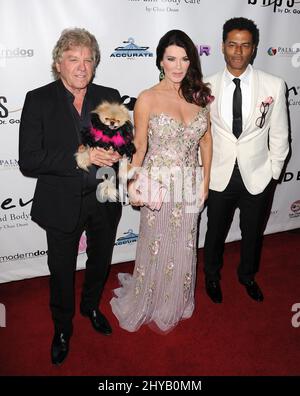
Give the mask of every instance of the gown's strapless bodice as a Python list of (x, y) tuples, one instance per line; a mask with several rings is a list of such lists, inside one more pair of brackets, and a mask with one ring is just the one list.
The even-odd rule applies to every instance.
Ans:
[(145, 157), (143, 166), (149, 170), (153, 167), (170, 167), (174, 166), (185, 167), (193, 167), (197, 165), (197, 153), (199, 141), (207, 129), (207, 117), (208, 109), (202, 108), (186, 126), (183, 122), (177, 120), (166, 113), (154, 114), (150, 115), (148, 134), (148, 151)]

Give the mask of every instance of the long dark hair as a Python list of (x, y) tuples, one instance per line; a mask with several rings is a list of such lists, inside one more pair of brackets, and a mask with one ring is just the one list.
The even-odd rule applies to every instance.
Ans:
[(199, 56), (196, 47), (193, 42), (187, 34), (180, 30), (170, 30), (159, 41), (156, 51), (156, 65), (160, 71), (161, 66), (160, 64), (163, 58), (165, 51), (168, 46), (175, 45), (184, 49), (190, 62), (186, 75), (182, 81), (180, 87), (180, 91), (187, 102), (196, 104), (196, 105), (204, 107), (211, 101), (211, 90), (202, 80), (203, 75), (202, 74)]

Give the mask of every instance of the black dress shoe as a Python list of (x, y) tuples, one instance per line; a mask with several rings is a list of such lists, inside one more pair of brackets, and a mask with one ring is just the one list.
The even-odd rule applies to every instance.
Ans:
[(60, 365), (66, 358), (68, 354), (69, 350), (69, 344), (70, 336), (69, 336), (62, 332), (58, 333), (55, 333), (52, 343), (51, 348), (51, 359), (53, 364), (56, 365)]
[(220, 283), (219, 281), (212, 281), (206, 280), (205, 282), (206, 290), (207, 294), (214, 303), (222, 303), (222, 299), (223, 299), (221, 290)]
[(265, 299), (264, 298), (263, 294), (257, 283), (253, 280), (246, 283), (243, 283), (249, 296), (254, 300), (260, 302), (261, 302)]
[(87, 317), (89, 317), (93, 327), (96, 331), (101, 333), (105, 335), (109, 335), (112, 333), (112, 329), (108, 321), (104, 315), (97, 309), (92, 309), (94, 310), (86, 311), (88, 312), (81, 310), (81, 312), (82, 316)]

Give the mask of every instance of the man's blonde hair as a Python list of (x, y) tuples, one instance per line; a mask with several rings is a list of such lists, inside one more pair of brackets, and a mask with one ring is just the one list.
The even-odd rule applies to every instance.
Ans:
[(92, 53), (94, 64), (94, 72), (100, 61), (100, 53), (99, 46), (96, 39), (94, 35), (93, 35), (85, 29), (81, 28), (70, 28), (62, 31), (61, 35), (56, 44), (52, 52), (53, 63), (52, 64), (52, 72), (55, 79), (60, 79), (60, 74), (57, 70), (56, 63), (59, 63), (62, 58), (63, 53), (73, 47), (85, 47), (90, 48)]

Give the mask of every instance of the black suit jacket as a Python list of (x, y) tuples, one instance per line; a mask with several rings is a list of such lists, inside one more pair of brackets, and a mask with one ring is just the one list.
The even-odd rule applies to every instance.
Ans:
[[(67, 232), (73, 231), (78, 222), (82, 197), (83, 171), (77, 167), (74, 155), (80, 143), (78, 131), (68, 104), (65, 89), (60, 79), (56, 81), (27, 93), (21, 117), (19, 143), (19, 165), (22, 172), (25, 176), (37, 177), (37, 182), (31, 212), (32, 219), (44, 228), (51, 227)], [(102, 100), (115, 101), (120, 101), (119, 91), (111, 88), (90, 84), (88, 88), (89, 96), (94, 109)]]

